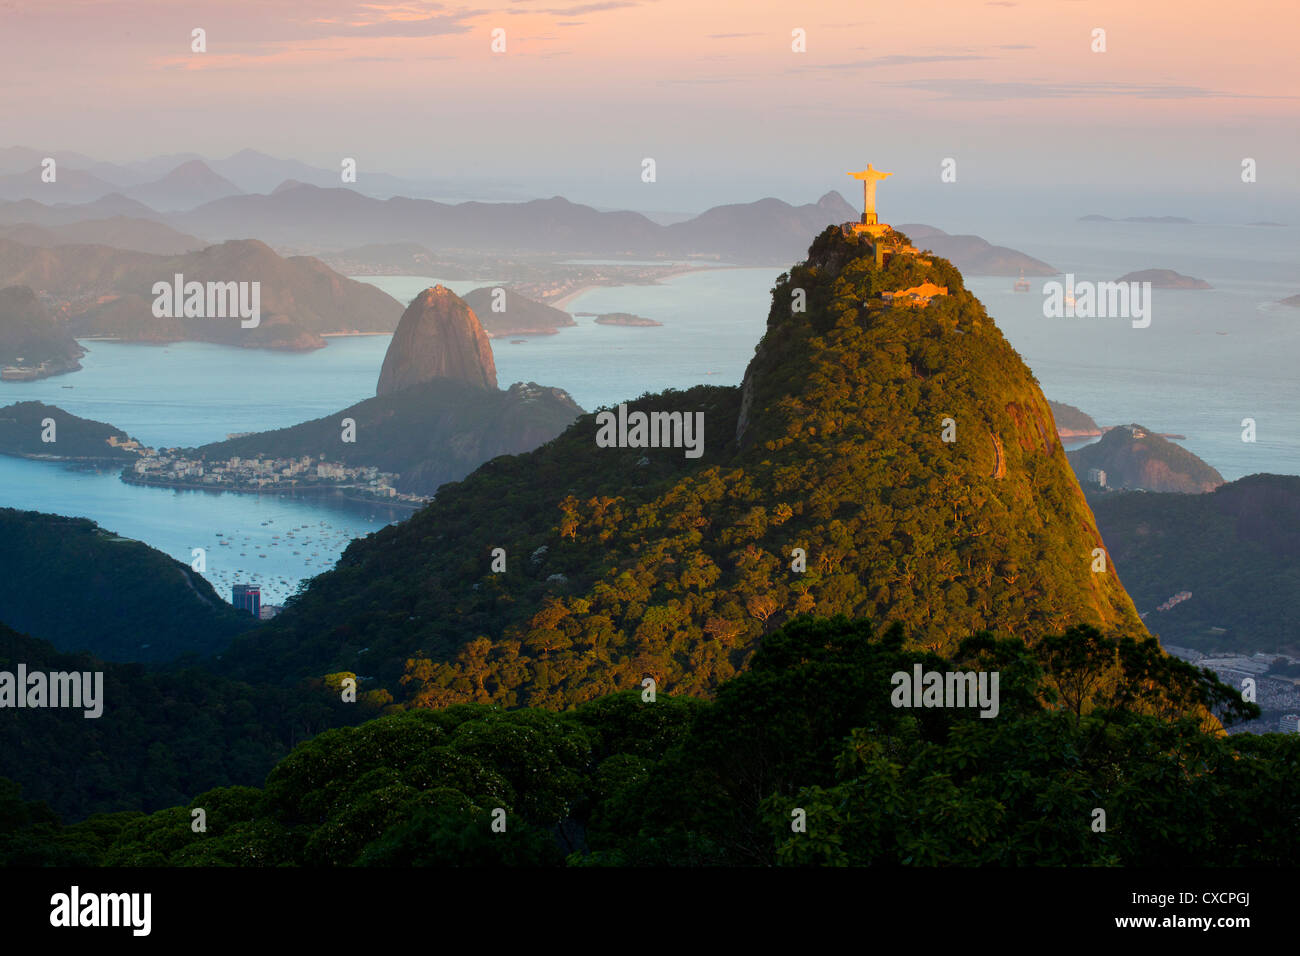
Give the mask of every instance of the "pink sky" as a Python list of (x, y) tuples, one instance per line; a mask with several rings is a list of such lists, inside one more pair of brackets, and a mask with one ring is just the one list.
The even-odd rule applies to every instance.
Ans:
[[(1294, 65), (1300, 7), (1291, 0), (1241, 0), (1228, 7), (1199, 0), (1034, 0), (1030, 2), (771, 2), (767, 0), (533, 0), (497, 5), (266, 0), (178, 3), (173, 0), (0, 0), (3, 144), (75, 150), (115, 161), (186, 150), (219, 157), (247, 147), (333, 166), (340, 155), (358, 156), (375, 168), (450, 176), (490, 176), (529, 182), (620, 179), (652, 155), (668, 185), (674, 172), (710, 182), (829, 182), (844, 191), (845, 160), (936, 174), (942, 157), (957, 157), (960, 175), (993, 183), (1147, 183), (1191, 189), (1230, 188), (1242, 157), (1253, 156), (1275, 187), (1300, 191), (1300, 70)], [(206, 28), (208, 53), (190, 53), (190, 30)], [(491, 30), (506, 30), (507, 53), (490, 52)], [(807, 30), (807, 53), (791, 52), (791, 30)], [(1106, 29), (1107, 53), (1089, 50), (1095, 27)]]

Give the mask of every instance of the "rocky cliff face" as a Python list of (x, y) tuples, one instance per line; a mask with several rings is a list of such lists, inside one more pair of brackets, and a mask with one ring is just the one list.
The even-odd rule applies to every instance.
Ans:
[(380, 396), (438, 378), (446, 378), (487, 389), (497, 389), (496, 370), (488, 338), (475, 313), (457, 296), (441, 284), (421, 293), (410, 305), (402, 316), (384, 359), (376, 393)]

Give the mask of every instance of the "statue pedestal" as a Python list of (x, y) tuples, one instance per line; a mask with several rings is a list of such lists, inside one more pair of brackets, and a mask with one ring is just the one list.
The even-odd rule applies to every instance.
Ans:
[(849, 238), (860, 238), (871, 246), (875, 261), (875, 265), (879, 268), (883, 266), (885, 249), (885, 243), (881, 240), (890, 230), (889, 224), (855, 222), (843, 223), (841, 228), (844, 235)]

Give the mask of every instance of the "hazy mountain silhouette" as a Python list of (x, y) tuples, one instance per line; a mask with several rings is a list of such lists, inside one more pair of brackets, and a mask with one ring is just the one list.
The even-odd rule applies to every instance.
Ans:
[[(0, 285), (27, 285), (61, 300), (77, 334), (117, 336), (132, 341), (196, 340), (251, 347), (314, 348), (324, 345), (321, 333), (354, 331), (385, 332), (394, 330), (403, 310), (400, 303), (375, 287), (339, 275), (311, 256), (282, 257), (256, 239), (231, 241), (182, 255), (162, 256), (95, 245), (38, 248), (0, 239)], [(240, 318), (154, 316), (155, 282), (171, 283), (177, 273), (187, 282), (259, 282), (261, 318), (257, 328), (241, 328)]]
[(114, 185), (86, 171), (62, 166), (55, 164), (55, 182), (43, 182), (42, 177), (43, 170), (40, 165), (0, 177), (0, 200), (11, 201), (32, 200), (46, 204), (91, 202), (117, 190)]
[(1045, 276), (1058, 274), (1059, 270), (1049, 264), (1013, 249), (993, 245), (981, 237), (972, 235), (951, 235), (939, 228), (922, 224), (904, 224), (896, 228), (908, 235), (919, 248), (928, 249), (949, 260), (965, 273), (982, 275), (1015, 276), (1022, 272), (1026, 275)]
[(129, 188), (125, 191), (128, 196), (153, 208), (164, 211), (169, 210), (188, 209), (222, 197), (242, 194), (242, 190), (215, 172), (205, 163), (198, 159), (182, 164), (157, 181)]
[(0, 237), (27, 245), (48, 248), (67, 245), (103, 245), (118, 249), (137, 251), (163, 255), (176, 255), (201, 249), (210, 244), (196, 237), (185, 235), (160, 222), (115, 215), (110, 218), (75, 222), (59, 225), (39, 226), (28, 223), (0, 225)]
[(114, 192), (91, 202), (60, 206), (51, 206), (32, 200), (0, 203), (0, 222), (15, 223), (28, 223), (47, 227), (120, 216), (139, 219), (161, 220), (160, 214), (144, 204), (118, 193)]

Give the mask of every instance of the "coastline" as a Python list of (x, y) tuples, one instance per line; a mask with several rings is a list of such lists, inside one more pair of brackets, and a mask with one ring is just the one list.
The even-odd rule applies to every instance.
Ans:
[(5, 366), (0, 372), (0, 381), (17, 383), (34, 382), (61, 375), (72, 373), (84, 369), (79, 360), (86, 355), (86, 349), (79, 349), (80, 353), (76, 358), (64, 361), (51, 366), (47, 363), (43, 363), (39, 366)]
[(597, 288), (598, 284), (591, 284), (582, 286), (551, 301), (543, 303), (554, 308), (564, 310), (566, 306), (573, 300), (592, 289)]
[(730, 264), (726, 265), (688, 265), (671, 267), (648, 282), (621, 282), (615, 281), (595, 282), (584, 285), (553, 299), (543, 300), (543, 304), (562, 310), (575, 299), (591, 289), (603, 287), (619, 287), (629, 285), (660, 285), (664, 280), (691, 273), (707, 271), (720, 271), (747, 267)]
[(217, 486), (210, 484), (144, 481), (128, 476), (126, 470), (118, 477), (125, 483), (137, 486), (164, 489), (205, 491), (215, 493), (229, 493), (262, 496), (269, 495), (284, 497), (340, 497), (353, 502), (384, 507), (402, 508), (414, 512), (423, 508), (428, 502), (415, 503), (396, 499), (379, 498), (347, 493), (346, 489), (327, 487), (303, 487), (276, 489), (258, 489), (227, 485)]
[(114, 468), (121, 468), (125, 464), (131, 464), (135, 459), (116, 458), (96, 456), (54, 455), (29, 453), (0, 449), (0, 455), (24, 460), (72, 465), (76, 464), (91, 465), (101, 465)]
[(1086, 438), (1100, 437), (1104, 434), (1104, 430), (1082, 430), (1058, 429), (1058, 437), (1062, 440), (1076, 440)]
[(530, 337), (559, 334), (563, 328), (572, 328), (573, 325), (541, 329), (525, 329), (505, 331), (489, 331), (485, 329), (485, 334), (489, 340), (505, 339), (516, 337)]

